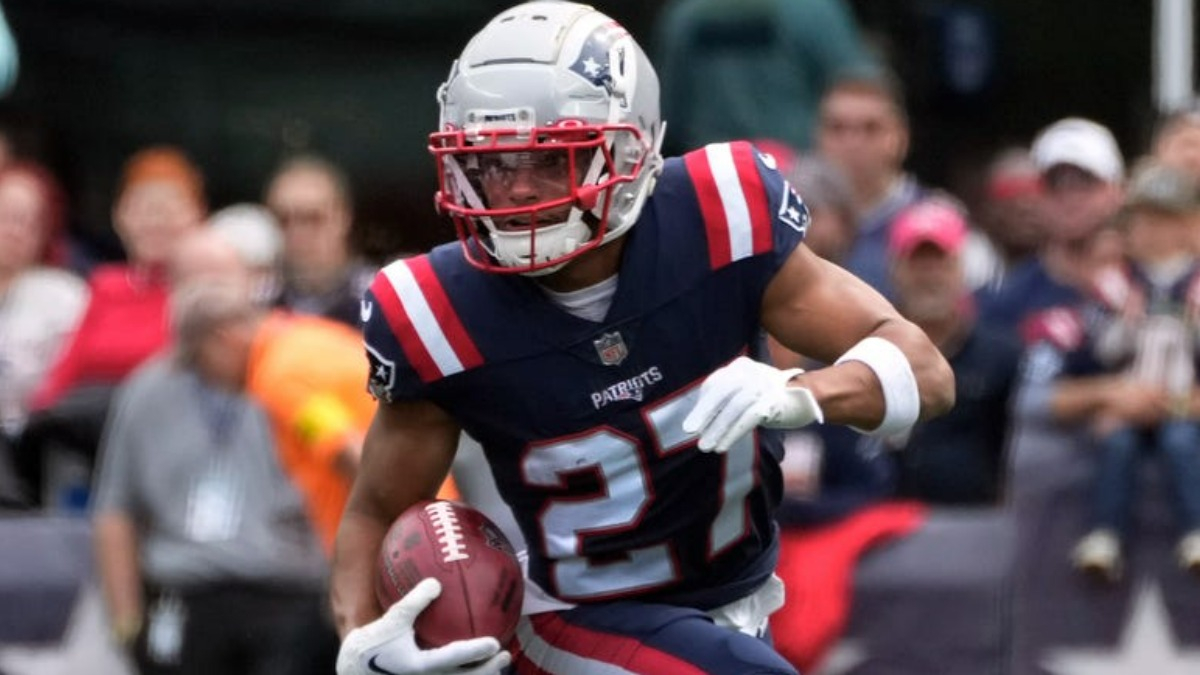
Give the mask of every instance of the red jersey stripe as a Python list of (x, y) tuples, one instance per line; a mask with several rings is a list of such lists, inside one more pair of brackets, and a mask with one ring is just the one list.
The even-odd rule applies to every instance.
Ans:
[(700, 149), (684, 155), (685, 166), (695, 189), (704, 223), (709, 250), (710, 264), (714, 270), (733, 262), (729, 236), (729, 227), (725, 211), (708, 158), (706, 150)]
[(556, 613), (546, 613), (529, 617), (535, 632), (540, 638), (553, 647), (583, 659), (609, 664), (638, 673), (669, 673), (673, 675), (704, 675), (704, 671), (694, 665), (671, 654), (664, 652), (631, 637), (593, 630), (572, 624), (564, 620)]
[(442, 285), (432, 268), (428, 256), (422, 255), (407, 261), (414, 277), (422, 291), (428, 304), (451, 347), (461, 363), (464, 371), (483, 365), (483, 357), (461, 321)]
[(733, 158), (751, 220), (753, 251), (755, 255), (770, 251), (773, 246), (773, 241), (771, 223), (772, 217), (765, 188), (758, 169), (753, 146), (745, 141), (731, 144)]
[(403, 350), (406, 357), (422, 381), (428, 383), (441, 378), (441, 372), (433, 358), (413, 327), (412, 322), (400, 301), (394, 286), (384, 273), (380, 272), (373, 281), (370, 287), (371, 292), (379, 304), (385, 318)]

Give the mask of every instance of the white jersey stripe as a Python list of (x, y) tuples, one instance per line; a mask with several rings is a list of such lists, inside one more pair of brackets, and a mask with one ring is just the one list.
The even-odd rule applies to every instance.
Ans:
[(733, 157), (731, 144), (725, 143), (706, 145), (705, 150), (726, 217), (732, 262), (753, 255), (753, 234), (751, 218), (747, 202)]
[(443, 377), (458, 373), (465, 369), (438, 322), (425, 296), (408, 266), (403, 264), (393, 264), (384, 268), (384, 273), (393, 287), (419, 338), (441, 373)]

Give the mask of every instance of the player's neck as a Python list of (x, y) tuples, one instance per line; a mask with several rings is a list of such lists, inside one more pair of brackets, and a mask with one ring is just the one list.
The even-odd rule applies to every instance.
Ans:
[(611, 242), (581, 255), (561, 269), (549, 275), (539, 278), (538, 282), (550, 290), (562, 293), (574, 291), (593, 286), (613, 276), (619, 269), (625, 237), (619, 237)]

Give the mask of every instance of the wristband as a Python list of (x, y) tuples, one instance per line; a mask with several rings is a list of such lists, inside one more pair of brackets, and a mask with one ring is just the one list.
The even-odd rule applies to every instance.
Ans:
[(873, 430), (854, 429), (870, 436), (887, 438), (908, 432), (918, 419), (920, 411), (920, 398), (916, 380), (909, 362), (904, 353), (890, 341), (880, 337), (870, 336), (857, 343), (841, 356), (833, 365), (838, 365), (851, 360), (862, 362), (874, 372), (880, 383), (885, 403), (885, 410), (882, 422)]

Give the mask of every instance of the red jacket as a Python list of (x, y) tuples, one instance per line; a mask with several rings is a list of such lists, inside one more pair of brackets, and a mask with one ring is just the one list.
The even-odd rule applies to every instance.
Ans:
[(51, 407), (76, 386), (88, 384), (117, 384), (136, 367), (167, 344), (169, 337), (168, 314), (168, 287), (164, 273), (144, 273), (125, 265), (105, 265), (96, 268), (89, 279), (90, 297), (87, 307), (74, 335), (65, 345), (33, 398), (32, 408), (38, 410)]

